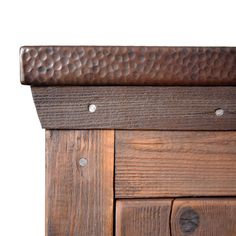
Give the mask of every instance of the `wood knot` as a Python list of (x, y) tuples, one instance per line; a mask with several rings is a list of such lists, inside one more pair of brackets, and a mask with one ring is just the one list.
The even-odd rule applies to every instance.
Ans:
[(189, 234), (194, 232), (199, 225), (200, 221), (199, 214), (190, 207), (185, 207), (187, 208), (183, 208), (181, 213), (180, 216), (179, 220), (180, 228), (183, 233), (187, 233)]

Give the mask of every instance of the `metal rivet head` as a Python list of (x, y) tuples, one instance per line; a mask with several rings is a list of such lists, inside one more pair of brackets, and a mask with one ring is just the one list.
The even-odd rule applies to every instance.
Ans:
[(90, 104), (88, 107), (88, 109), (90, 113), (94, 113), (96, 110), (96, 105), (94, 104)]
[(86, 158), (81, 158), (79, 161), (79, 165), (83, 167), (87, 165), (88, 161)]
[(215, 115), (219, 117), (219, 116), (223, 116), (224, 114), (224, 110), (220, 108), (215, 110)]

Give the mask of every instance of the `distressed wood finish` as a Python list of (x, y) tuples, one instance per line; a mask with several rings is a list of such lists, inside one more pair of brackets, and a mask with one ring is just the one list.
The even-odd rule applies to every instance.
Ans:
[[(80, 87), (32, 87), (33, 96), (39, 117), (43, 128), (54, 129), (139, 129), (162, 130), (236, 130), (236, 87)], [(92, 103), (98, 107), (95, 113), (89, 113), (88, 106)], [(224, 116), (216, 116), (215, 110), (219, 108), (224, 109)]]
[(220, 132), (172, 131), (116, 131), (115, 173), (116, 175), (115, 190), (116, 198), (164, 197), (183, 196), (229, 196), (236, 195), (236, 132)]
[(170, 226), (169, 222), (170, 218), (172, 199), (167, 199), (165, 200), (121, 200), (117, 201), (116, 206), (116, 236), (152, 236), (156, 235), (165, 236), (170, 236)]
[(171, 231), (173, 236), (236, 236), (236, 199), (180, 199), (174, 201), (171, 219)]
[[(66, 235), (71, 236), (113, 236), (113, 178), (114, 156), (114, 131), (59, 131), (53, 130), (51, 131), (46, 131), (46, 236), (62, 236)], [(88, 162), (87, 165), (82, 167), (80, 164), (80, 158), (86, 158)]]

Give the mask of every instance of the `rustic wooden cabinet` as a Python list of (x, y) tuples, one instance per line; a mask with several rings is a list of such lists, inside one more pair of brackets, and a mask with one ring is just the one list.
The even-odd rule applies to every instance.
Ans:
[(218, 47), (155, 47), (47, 46), (26, 47), (20, 49), (21, 67), (21, 83), (31, 86), (33, 97), (42, 127), (46, 129), (46, 236), (227, 236), (236, 236), (236, 48)]

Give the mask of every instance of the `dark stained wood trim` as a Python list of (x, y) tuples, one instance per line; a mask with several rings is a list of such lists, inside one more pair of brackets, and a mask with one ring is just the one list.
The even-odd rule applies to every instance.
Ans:
[(194, 131), (116, 131), (115, 176), (115, 198), (122, 198), (174, 197), (193, 196), (236, 196), (236, 132), (230, 131), (201, 131), (203, 132)]
[[(33, 96), (39, 118), (43, 128), (52, 129), (138, 129), (161, 130), (236, 130), (236, 87), (131, 87), (92, 87), (69, 86), (67, 87), (32, 87)], [(88, 108), (90, 104), (96, 104), (96, 111), (92, 114)], [(222, 116), (216, 116), (215, 111), (220, 108), (225, 112)]]
[(48, 130), (46, 133), (46, 236), (82, 235), (87, 236), (113, 236), (113, 230), (114, 192), (113, 188), (114, 172), (114, 131), (110, 130), (104, 131), (78, 131), (80, 130), (66, 131)]

